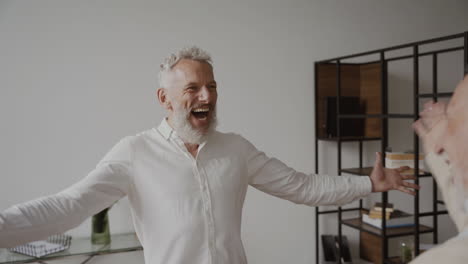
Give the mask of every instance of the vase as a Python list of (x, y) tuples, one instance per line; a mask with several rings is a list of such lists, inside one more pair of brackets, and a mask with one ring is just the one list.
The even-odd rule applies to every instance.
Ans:
[(400, 241), (400, 254), (401, 262), (405, 264), (410, 262), (414, 257), (413, 253), (412, 241), (409, 239), (405, 239)]
[(111, 242), (109, 225), (109, 221), (108, 214), (109, 208), (107, 208), (92, 216), (92, 231), (91, 238), (92, 244), (108, 244)]

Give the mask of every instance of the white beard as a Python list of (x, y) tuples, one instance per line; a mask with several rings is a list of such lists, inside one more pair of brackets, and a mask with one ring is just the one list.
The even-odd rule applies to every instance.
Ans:
[(198, 130), (193, 128), (189, 120), (191, 111), (184, 108), (178, 105), (173, 104), (174, 108), (173, 116), (171, 121), (175, 131), (180, 138), (186, 143), (191, 144), (200, 144), (205, 140), (207, 135), (214, 131), (217, 125), (216, 108), (211, 109), (211, 119), (209, 123), (209, 127), (204, 131)]

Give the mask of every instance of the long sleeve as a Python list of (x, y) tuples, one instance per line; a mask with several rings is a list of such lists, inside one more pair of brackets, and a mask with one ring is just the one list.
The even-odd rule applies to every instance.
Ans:
[(460, 192), (458, 192), (455, 183), (454, 178), (454, 174), (449, 165), (445, 160), (443, 156), (432, 152), (427, 155), (426, 159), (427, 163), (431, 170), (436, 180), (440, 190), (446, 206), (450, 216), (454, 222), (460, 232), (468, 223), (468, 217), (465, 213), (463, 209), (463, 202), (464, 197), (460, 197)]
[(310, 206), (327, 205), (342, 205), (363, 197), (371, 193), (372, 187), (369, 177), (347, 176), (336, 177), (323, 175), (317, 175), (313, 174), (309, 175), (296, 171), (275, 158), (270, 158), (262, 152), (257, 150), (251, 143), (246, 140), (246, 154), (249, 179), (249, 184), (254, 187), (264, 192), (298, 204), (305, 204)]
[(11, 247), (31, 241), (42, 239), (50, 235), (60, 233), (75, 227), (82, 223), (85, 219), (109, 206), (127, 194), (129, 189), (132, 160), (132, 151), (130, 138), (124, 138), (110, 150), (94, 169), (82, 180), (68, 188), (54, 195), (47, 196), (13, 206), (0, 213), (0, 247)]

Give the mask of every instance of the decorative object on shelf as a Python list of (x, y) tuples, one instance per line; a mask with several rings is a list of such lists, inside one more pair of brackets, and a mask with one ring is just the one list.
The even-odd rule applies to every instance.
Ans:
[[(386, 152), (385, 159), (385, 167), (390, 168), (398, 168), (403, 166), (407, 166), (411, 168), (411, 169), (402, 172), (402, 174), (414, 175), (414, 170), (415, 166), (414, 162), (415, 156), (411, 151), (408, 151), (404, 152)], [(424, 160), (424, 154), (419, 154), (419, 171), (420, 175), (425, 173), (425, 168), (423, 160)]]
[(405, 264), (410, 262), (413, 259), (414, 255), (412, 243), (412, 240), (408, 239), (403, 239), (405, 240), (400, 241), (400, 256), (401, 262)]
[(92, 216), (92, 231), (91, 238), (92, 244), (109, 244), (111, 241), (110, 234), (109, 221), (108, 212), (110, 208), (111, 207), (109, 207)]
[(338, 250), (339, 250), (336, 243), (335, 244), (335, 239), (333, 235), (321, 235), (324, 260), (326, 262), (336, 262), (338, 259)]
[(67, 235), (59, 234), (61, 235), (54, 235), (49, 237), (45, 240), (41, 240), (32, 242), (12, 248), (10, 248), (10, 251), (30, 256), (39, 258), (47, 255), (65, 250), (69, 248), (71, 243), (71, 236)]
[[(368, 215), (369, 215), (370, 218), (375, 219), (382, 219), (383, 217), (383, 213), (380, 211), (371, 210)], [(391, 212), (386, 212), (385, 217), (386, 220), (389, 220), (391, 216)]]
[[(378, 202), (374, 204), (373, 209), (373, 210), (381, 212), (383, 211), (383, 204), (379, 202)], [(385, 211), (387, 212), (385, 213), (394, 212), (395, 208), (394, 210), (394, 205), (391, 203), (387, 203)]]
[[(392, 212), (385, 224), (386, 228), (392, 228), (409, 226), (413, 226), (414, 224), (414, 216), (405, 212), (398, 210), (394, 210), (396, 211)], [(363, 213), (362, 216), (362, 221), (367, 224), (371, 225), (378, 228), (382, 228), (382, 217), (378, 218), (374, 217), (372, 217), (368, 214)]]
[[(329, 138), (333, 138), (337, 137), (338, 133), (337, 126), (337, 96), (327, 96), (326, 99), (326, 133)], [(364, 137), (365, 121), (364, 119), (344, 119), (340, 121), (340, 136), (345, 137)], [(365, 104), (361, 101), (359, 97), (355, 96), (350, 96), (344, 97), (344, 96), (340, 98), (340, 107), (341, 111), (350, 114), (365, 114)]]
[[(370, 218), (377, 219), (382, 219), (383, 217), (383, 210), (382, 203), (376, 203), (372, 209), (370, 210), (369, 214), (368, 214)], [(392, 212), (394, 212), (394, 209), (393, 204), (387, 204), (385, 211), (386, 220), (390, 219)]]
[[(335, 263), (338, 261), (340, 249), (339, 239), (338, 236), (328, 235), (322, 235), (322, 245), (324, 253), (324, 261), (328, 263), (328, 262)], [(341, 245), (341, 263), (352, 263), (352, 260), (349, 246), (348, 241), (346, 236), (342, 236)]]

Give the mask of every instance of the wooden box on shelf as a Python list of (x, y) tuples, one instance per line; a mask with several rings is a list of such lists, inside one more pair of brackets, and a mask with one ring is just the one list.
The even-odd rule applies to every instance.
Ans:
[[(340, 222), (346, 226), (360, 230), (360, 258), (367, 261), (377, 264), (385, 264), (382, 261), (382, 245), (384, 239), (382, 229), (367, 224), (362, 221), (361, 217), (356, 217), (358, 218), (344, 219)], [(386, 232), (387, 238), (394, 237), (411, 236), (414, 232), (414, 226), (401, 226), (403, 227), (386, 228)], [(430, 233), (435, 230), (431, 227), (419, 224), (419, 233)], [(369, 213), (369, 210), (363, 209), (360, 214), (365, 214)]]
[(382, 260), (382, 238), (378, 236), (374, 235), (370, 233), (361, 231), (360, 234), (360, 257), (365, 260), (369, 261), (376, 264), (383, 264), (381, 260)]

